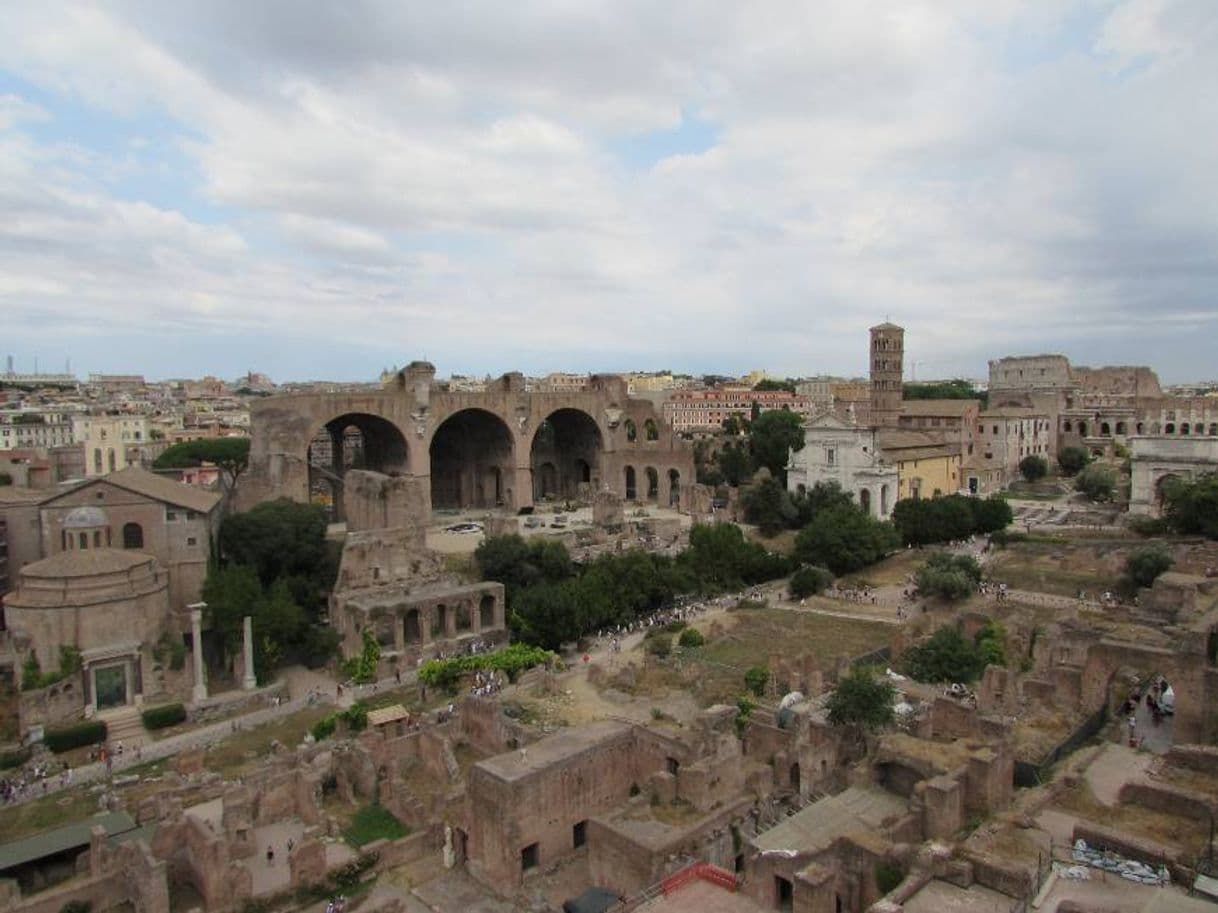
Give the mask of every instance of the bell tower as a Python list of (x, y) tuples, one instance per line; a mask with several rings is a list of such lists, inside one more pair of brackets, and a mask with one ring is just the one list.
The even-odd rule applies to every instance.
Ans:
[(882, 429), (898, 427), (902, 409), (903, 387), (903, 346), (904, 328), (891, 323), (886, 322), (870, 328), (871, 426)]

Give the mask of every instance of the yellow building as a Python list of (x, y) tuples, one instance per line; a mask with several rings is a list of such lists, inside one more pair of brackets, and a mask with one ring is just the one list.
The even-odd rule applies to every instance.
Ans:
[(898, 471), (898, 500), (913, 497), (934, 497), (956, 493), (962, 488), (962, 464), (958, 432), (953, 441), (943, 434), (913, 431), (882, 431), (877, 438), (882, 457)]

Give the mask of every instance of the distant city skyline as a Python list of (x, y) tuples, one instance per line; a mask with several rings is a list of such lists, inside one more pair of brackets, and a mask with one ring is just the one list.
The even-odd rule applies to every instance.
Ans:
[(984, 376), (988, 358), (1059, 351), (1078, 364), (1150, 364), (1168, 384), (1212, 375), (1218, 287), (1218, 99), (1200, 87), (1218, 85), (1218, 8), (1209, 0), (921, 0), (722, 7), (713, 15), (679, 4), (543, 5), (369, 3), (357, 5), (120, 0), (99, 6), (49, 0), (8, 4), (0, 40), (0, 297), (4, 346), (25, 366), (74, 364), (78, 373), (140, 371), (151, 377), (237, 375), (252, 367), (276, 378), (373, 379), (382, 366), (420, 356), (446, 374), (671, 368), (689, 373), (864, 374), (867, 327), (888, 317), (905, 327), (918, 376)]

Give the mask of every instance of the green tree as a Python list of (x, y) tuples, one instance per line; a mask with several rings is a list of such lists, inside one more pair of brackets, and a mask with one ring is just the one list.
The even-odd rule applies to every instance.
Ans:
[(895, 687), (872, 667), (856, 666), (840, 678), (826, 704), (830, 724), (837, 726), (848, 726), (874, 730), (892, 723), (894, 716), (893, 706), (896, 695)]
[(1158, 576), (1170, 569), (1174, 562), (1172, 556), (1164, 547), (1155, 545), (1133, 551), (1126, 559), (1125, 568), (1126, 575), (1133, 584), (1139, 587), (1151, 587)]
[(243, 620), (245, 616), (254, 614), (263, 597), (263, 591), (257, 574), (251, 566), (233, 564), (222, 567), (214, 566), (210, 568), (202, 589), (202, 600), (206, 603), (209, 626), (220, 642), (222, 651), (226, 658), (234, 656), (241, 647), (243, 638)]
[(1170, 480), (1164, 484), (1164, 517), (1168, 526), (1178, 533), (1190, 535), (1202, 535), (1212, 540), (1218, 538), (1218, 474), (1206, 474), (1193, 481)]
[(801, 450), (804, 445), (804, 433), (802, 421), (798, 415), (790, 411), (778, 409), (764, 412), (753, 421), (750, 428), (750, 446), (754, 462), (759, 467), (764, 467), (785, 487), (787, 466), (791, 452)]
[(748, 447), (743, 442), (737, 443), (728, 442), (720, 451), (717, 458), (719, 470), (727, 484), (733, 487), (738, 487), (745, 480), (751, 477), (755, 470), (755, 466)]
[(769, 681), (769, 672), (767, 668), (760, 666), (755, 666), (748, 669), (744, 675), (744, 683), (749, 692), (757, 696), (762, 696)]
[(949, 626), (938, 629), (928, 640), (909, 648), (901, 655), (900, 666), (906, 674), (918, 681), (930, 683), (949, 682), (972, 682), (979, 678), (986, 665), (978, 647), (964, 638), (958, 628)]
[(920, 592), (925, 595), (932, 595), (953, 601), (965, 598), (976, 592), (982, 576), (982, 571), (978, 562), (970, 556), (940, 552), (931, 556), (928, 560), (916, 573), (916, 581)]
[(226, 563), (246, 565), (254, 569), (263, 587), (268, 589), (280, 578), (287, 581), (297, 602), (315, 615), (337, 578), (337, 556), (326, 544), (327, 521), (322, 507), (282, 498), (260, 504), (249, 511), (229, 516), (222, 522), (219, 538), (221, 555)]
[(842, 489), (837, 481), (816, 482), (811, 488), (797, 492), (790, 498), (796, 513), (795, 527), (802, 529), (821, 511), (837, 508), (855, 506), (852, 495)]
[(977, 633), (975, 637), (975, 644), (977, 649), (982, 672), (987, 665), (1005, 666), (1007, 662), (1005, 645), (1006, 639), (1006, 632), (1004, 627), (996, 621), (990, 620)]
[(1073, 446), (1068, 446), (1063, 448), (1058, 452), (1057, 459), (1062, 474), (1069, 477), (1078, 474), (1090, 461), (1090, 456), (1084, 448)]
[(6, 472), (0, 472), (0, 487), (11, 486), (13, 482), (13, 478), (12, 475)]
[(902, 391), (903, 399), (908, 400), (969, 399), (978, 399), (984, 405), (987, 399), (985, 394), (976, 390), (970, 381), (963, 379), (955, 379), (947, 381), (927, 382), (910, 382), (903, 385)]
[(999, 495), (992, 495), (986, 499), (972, 498), (968, 499), (973, 515), (973, 526), (975, 532), (983, 534), (991, 534), (1004, 529), (1012, 523), (1014, 518), (1013, 512), (1008, 502)]
[(577, 640), (588, 627), (585, 620), (588, 606), (582, 602), (580, 589), (570, 580), (559, 583), (539, 583), (520, 590), (515, 597), (512, 610), (512, 624), (520, 639), (527, 643), (557, 651), (563, 644)]
[(839, 506), (819, 512), (813, 519), (796, 537), (795, 555), (802, 563), (826, 567), (839, 577), (875, 563), (897, 548), (899, 544), (897, 533), (892, 524), (874, 519), (859, 509), (847, 506)]
[(923, 545), (960, 540), (969, 537), (976, 527), (972, 499), (959, 495), (950, 495), (932, 499), (909, 498), (898, 501), (893, 507), (892, 522), (898, 531), (903, 542), (910, 545)]
[(1019, 470), (1024, 479), (1029, 482), (1035, 482), (1047, 475), (1048, 471), (1048, 464), (1046, 459), (1042, 456), (1033, 454), (1025, 457), (1019, 462)]
[(681, 632), (678, 638), (678, 644), (683, 648), (696, 648), (705, 645), (705, 638), (703, 634), (695, 628), (687, 628)]
[(1116, 486), (1116, 472), (1111, 468), (1101, 464), (1090, 464), (1082, 469), (1078, 474), (1075, 480), (1075, 488), (1087, 496), (1089, 500), (1098, 502), (1112, 500)]
[(733, 412), (727, 418), (723, 420), (722, 424), (725, 434), (732, 436), (738, 436), (747, 432), (748, 428), (748, 422), (741, 413)]
[(794, 394), (796, 391), (796, 385), (794, 380), (790, 378), (783, 380), (765, 378), (758, 382), (753, 388), (754, 391), (761, 392), (788, 392)]
[(535, 537), (528, 541), (515, 534), (488, 537), (476, 547), (474, 556), (483, 580), (493, 580), (504, 584), (507, 599), (510, 604), (515, 595), (523, 589), (540, 583), (557, 583), (572, 577), (574, 566), (566, 549), (560, 541), (543, 537)]
[(744, 490), (742, 496), (742, 502), (746, 521), (757, 525), (763, 536), (771, 537), (789, 526), (797, 518), (798, 513), (784, 486), (776, 478), (770, 477), (759, 480)]
[(807, 566), (799, 568), (792, 576), (788, 586), (789, 594), (794, 598), (802, 598), (812, 595), (821, 594), (833, 581), (833, 574), (827, 569), (822, 567)]
[(153, 465), (155, 469), (196, 467), (208, 462), (223, 470), (226, 488), (231, 489), (248, 466), (251, 440), (247, 437), (225, 437), (187, 441), (172, 445), (157, 457)]

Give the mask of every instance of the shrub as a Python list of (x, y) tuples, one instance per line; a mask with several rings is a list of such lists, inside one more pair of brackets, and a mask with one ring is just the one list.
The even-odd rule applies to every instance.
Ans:
[(705, 637), (701, 632), (693, 628), (688, 628), (682, 631), (678, 640), (679, 645), (684, 648), (695, 648), (705, 645)]
[(315, 741), (321, 741), (333, 734), (336, 731), (338, 718), (337, 714), (331, 714), (314, 724), (310, 731)]
[(1034, 454), (1024, 457), (1019, 464), (1019, 470), (1024, 479), (1029, 482), (1034, 482), (1046, 476), (1048, 471), (1048, 465), (1047, 461), (1044, 457)]
[(1075, 482), (1076, 489), (1084, 494), (1092, 501), (1108, 501), (1112, 499), (1116, 485), (1116, 473), (1109, 467), (1099, 464), (1092, 464), (1085, 467), (1077, 476)]
[(759, 696), (763, 695), (769, 679), (769, 673), (767, 668), (759, 666), (755, 666), (747, 670), (744, 676), (744, 683), (747, 689), (755, 695)]
[(928, 640), (907, 649), (901, 658), (900, 664), (903, 671), (917, 681), (929, 683), (952, 682), (973, 682), (980, 676), (985, 665), (977, 645), (966, 640), (956, 627), (944, 627), (935, 632)]
[(13, 751), (5, 752), (0, 752), (0, 770), (10, 769), (19, 767), (26, 763), (30, 758), (32, 754), (32, 750), (28, 747), (24, 747)]
[(1158, 576), (1168, 570), (1174, 564), (1173, 559), (1166, 549), (1160, 546), (1151, 546), (1134, 551), (1128, 556), (1125, 566), (1126, 575), (1136, 585), (1140, 587), (1151, 587)]
[(833, 575), (828, 569), (816, 566), (805, 566), (796, 571), (790, 580), (788, 588), (791, 596), (795, 598), (800, 598), (821, 593), (833, 582)]
[(1170, 524), (1165, 519), (1142, 516), (1130, 516), (1127, 521), (1127, 525), (1130, 530), (1139, 535), (1145, 537), (1163, 536), (1171, 532)]
[(877, 728), (891, 723), (894, 715), (893, 704), (897, 691), (887, 677), (876, 674), (876, 669), (860, 666), (852, 669), (840, 679), (826, 704), (829, 722), (833, 725), (855, 725), (867, 728)]
[(48, 729), (44, 735), (44, 742), (49, 749), (57, 754), (75, 748), (98, 743), (105, 741), (107, 737), (107, 728), (104, 722), (94, 720), (56, 729)]
[(821, 511), (796, 537), (795, 555), (806, 564), (824, 566), (837, 575), (852, 573), (881, 560), (899, 546), (898, 536), (891, 523), (876, 520), (857, 508), (849, 506), (842, 506)]
[(661, 629), (668, 633), (677, 633), (683, 631), (687, 626), (687, 622), (679, 620), (674, 620), (663, 625)]
[(463, 674), (478, 671), (501, 671), (513, 682), (522, 672), (539, 665), (544, 665), (555, 659), (555, 654), (542, 648), (521, 643), (515, 643), (505, 648), (488, 653), (475, 654), (440, 660), (429, 660), (419, 669), (418, 678), (424, 684), (451, 690)]
[(187, 716), (184, 705), (179, 702), (156, 706), (145, 710), (141, 714), (145, 728), (153, 730), (169, 727), (185, 721)]
[(924, 594), (937, 596), (949, 600), (956, 600), (964, 598), (975, 592), (982, 576), (981, 568), (977, 561), (968, 555), (955, 555), (945, 552), (935, 553), (917, 572), (916, 579), (919, 590)]
[(903, 870), (898, 864), (887, 861), (881, 861), (875, 865), (875, 875), (877, 887), (882, 895), (886, 895), (897, 888), (904, 879), (905, 875)]
[(1090, 462), (1090, 456), (1085, 449), (1075, 446), (1068, 446), (1060, 450), (1057, 457), (1059, 466), (1063, 475), (1074, 476)]
[(672, 647), (671, 635), (666, 635), (645, 638), (644, 644), (646, 652), (659, 658), (664, 658), (670, 655)]

